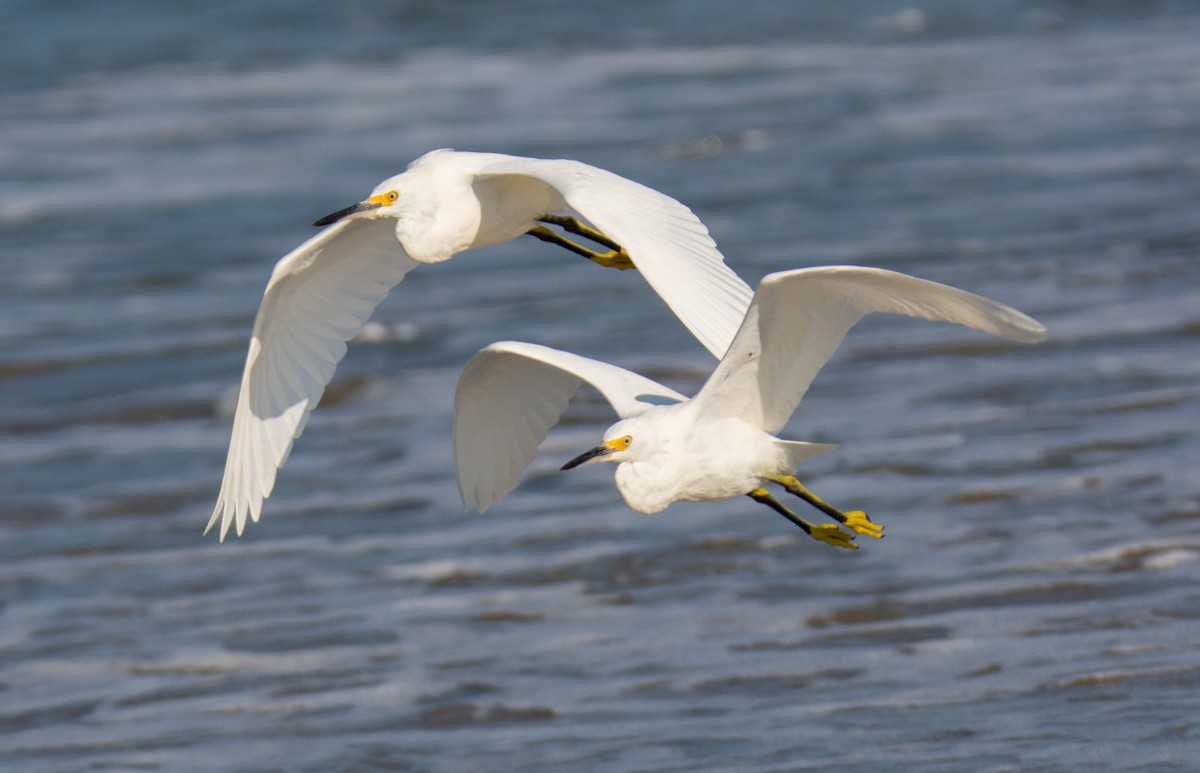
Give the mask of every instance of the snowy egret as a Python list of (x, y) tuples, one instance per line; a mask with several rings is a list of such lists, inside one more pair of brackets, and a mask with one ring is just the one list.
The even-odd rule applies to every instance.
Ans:
[[(441, 262), (462, 251), (506, 241), (527, 234), (561, 245), (604, 266), (637, 269), (695, 336), (718, 358), (726, 351), (753, 292), (726, 264), (704, 226), (688, 208), (670, 197), (612, 173), (576, 161), (538, 159), (442, 149), (422, 155), (403, 172), (380, 183), (366, 200), (320, 219), (314, 225), (328, 227), (280, 260), (275, 266), (256, 317), (237, 404), (222, 486), (205, 534), (219, 522), (222, 541), (232, 523), (241, 536), (248, 516), (256, 522), (277, 475), (346, 349), (346, 345), (393, 286), (418, 264)], [(544, 224), (553, 224), (608, 248), (602, 253), (563, 237)], [(596, 228), (559, 213), (573, 209)]]
[(882, 269), (836, 266), (778, 272), (764, 278), (727, 353), (699, 392), (691, 400), (663, 385), (616, 366), (530, 343), (502, 342), (485, 348), (467, 364), (456, 391), (453, 437), (457, 479), (464, 506), (482, 511), (506, 496), (515, 486), (539, 445), (584, 380), (607, 399), (621, 419), (603, 434), (603, 443), (563, 465), (564, 470), (597, 461), (617, 462), (616, 484), (629, 507), (644, 513), (659, 512), (675, 501), (722, 500), (745, 494), (775, 509), (817, 540), (843, 548), (856, 548), (853, 535), (834, 524), (813, 524), (795, 514), (766, 491), (767, 482), (777, 483), (857, 533), (880, 537), (883, 529), (860, 511), (843, 512), (819, 498), (794, 478), (794, 467), (803, 460), (831, 450), (836, 446), (781, 440), (774, 436), (788, 421), (812, 381), (853, 325), (869, 312), (886, 312), (955, 323), (1027, 343), (1044, 339), (1044, 327), (1021, 312), (991, 300), (941, 284)]

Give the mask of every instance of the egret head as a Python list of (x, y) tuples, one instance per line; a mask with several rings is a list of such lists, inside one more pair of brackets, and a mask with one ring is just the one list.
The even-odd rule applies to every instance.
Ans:
[(611, 426), (605, 433), (601, 444), (569, 461), (559, 469), (566, 471), (589, 463), (604, 461), (617, 463), (636, 460), (649, 440), (646, 425), (635, 418), (621, 421)]
[(362, 218), (399, 217), (399, 208), (403, 201), (403, 173), (388, 179), (379, 184), (367, 199), (332, 213), (315, 221), (313, 225), (319, 227), (327, 226), (347, 219)]

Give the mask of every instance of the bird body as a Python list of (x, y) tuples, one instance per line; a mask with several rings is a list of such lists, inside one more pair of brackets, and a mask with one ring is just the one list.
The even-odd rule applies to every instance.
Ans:
[[(461, 152), (444, 149), (430, 152), (414, 161), (405, 171), (380, 183), (367, 200), (396, 191), (397, 200), (375, 212), (376, 216), (395, 218), (396, 237), (407, 254), (420, 263), (441, 262), (460, 252), (508, 241), (526, 233), (539, 225), (539, 218), (561, 211), (567, 206), (562, 194), (551, 185), (536, 176), (512, 174), (486, 174), (484, 170), (511, 160), (511, 156), (487, 153)], [(549, 161), (554, 164), (579, 162)], [(529, 158), (525, 163), (541, 161)]]
[(464, 506), (484, 510), (507, 495), (580, 384), (586, 380), (602, 392), (622, 419), (604, 432), (601, 444), (564, 465), (563, 470), (598, 461), (617, 462), (616, 484), (629, 507), (645, 513), (659, 512), (675, 501), (722, 500), (745, 494), (776, 509), (815, 538), (842, 547), (854, 547), (851, 536), (832, 526), (815, 526), (794, 515), (765, 492), (765, 483), (776, 482), (859, 533), (881, 536), (883, 531), (860, 511), (842, 512), (815, 496), (791, 475), (802, 460), (832, 450), (835, 446), (782, 440), (774, 436), (791, 416), (816, 375), (853, 325), (867, 313), (880, 311), (951, 322), (1028, 343), (1043, 339), (1045, 330), (1038, 322), (1007, 306), (955, 288), (890, 271), (847, 265), (772, 273), (761, 282), (730, 347), (708, 380), (691, 399), (619, 367), (533, 344), (502, 342), (483, 349), (465, 368), (455, 395), (454, 445), (457, 477)]
[[(751, 290), (726, 264), (704, 226), (689, 209), (672, 198), (617, 175), (576, 161), (435, 150), (415, 160), (406, 171), (379, 184), (368, 198), (315, 222), (326, 228), (276, 263), (255, 320), (241, 384), (221, 491), (206, 531), (219, 523), (222, 540), (232, 525), (240, 536), (248, 519), (256, 521), (282, 466), (352, 338), (393, 286), (418, 264), (442, 262), (457, 253), (530, 234), (565, 247), (606, 266), (635, 267), (708, 350), (718, 357), (725, 352), (751, 298)], [(575, 244), (540, 225), (547, 221), (612, 248), (612, 259)], [(598, 229), (556, 214), (573, 209)]]
[[(696, 404), (690, 402), (659, 408), (615, 425), (605, 435), (605, 440), (630, 435), (640, 447), (645, 447), (646, 452), (618, 465), (615, 476), (616, 485), (629, 507), (643, 513), (657, 513), (676, 501), (719, 501), (742, 495), (761, 485), (761, 477), (765, 472), (790, 473), (794, 465), (782, 441), (738, 418), (727, 417), (708, 422), (697, 414)], [(814, 449), (812, 456), (833, 448), (816, 444), (803, 444)], [(706, 453), (698, 456), (687, 453), (687, 449), (706, 448)]]

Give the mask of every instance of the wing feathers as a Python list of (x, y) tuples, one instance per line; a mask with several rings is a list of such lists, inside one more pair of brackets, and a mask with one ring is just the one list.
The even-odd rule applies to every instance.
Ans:
[(506, 496), (516, 485), (551, 427), (556, 423), (580, 385), (586, 380), (599, 390), (622, 418), (635, 415), (656, 404), (683, 401), (683, 395), (622, 368), (539, 345), (502, 341), (485, 348), (468, 363), (459, 381), (455, 397), (453, 440), (457, 480), (464, 507), (483, 511)]
[(346, 349), (346, 345), (382, 298), (416, 263), (406, 255), (394, 236), (394, 220), (350, 220), (331, 226), (277, 262), (257, 315), (238, 400), (224, 478), (218, 500), (206, 532), (219, 522), (222, 541), (233, 524), (240, 536), (248, 518), (257, 521), (263, 501), (272, 492), (278, 467), (282, 466)]
[(577, 161), (515, 158), (486, 167), (485, 174), (520, 174), (538, 178), (557, 189), (569, 206), (627, 250), (640, 273), (685, 325), (715, 357), (722, 357), (736, 332), (752, 296), (751, 288), (727, 266), (706, 228), (688, 207), (664, 194), (610, 172)]
[(773, 273), (763, 280), (728, 353), (695, 399), (704, 411), (741, 417), (770, 433), (778, 432), (788, 420), (816, 375), (853, 325), (870, 312), (885, 312), (954, 323), (1020, 341), (1032, 342), (1044, 339), (1045, 329), (1041, 324), (1009, 306), (955, 288), (886, 270), (848, 266), (834, 266)]

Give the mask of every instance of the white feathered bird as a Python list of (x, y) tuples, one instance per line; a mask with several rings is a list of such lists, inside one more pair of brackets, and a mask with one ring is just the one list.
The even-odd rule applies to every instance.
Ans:
[[(462, 251), (506, 241), (526, 233), (564, 247), (604, 266), (636, 269), (714, 356), (725, 353), (753, 292), (726, 264), (704, 226), (688, 208), (670, 197), (612, 173), (578, 162), (439, 150), (418, 158), (402, 173), (380, 183), (367, 199), (315, 222), (327, 227), (278, 262), (270, 278), (254, 324), (237, 404), (223, 481), (216, 506), (205, 532), (219, 523), (222, 541), (232, 525), (240, 536), (248, 518), (257, 521), (277, 475), (353, 336), (392, 287), (417, 265), (443, 261)], [(545, 225), (556, 225), (608, 248), (602, 253), (567, 239)], [(558, 214), (571, 209), (595, 226)]]
[(691, 400), (663, 385), (616, 366), (531, 343), (501, 342), (485, 348), (467, 364), (456, 391), (453, 437), (457, 479), (464, 506), (482, 511), (505, 497), (516, 485), (551, 426), (556, 423), (579, 386), (586, 381), (604, 395), (621, 419), (603, 434), (603, 443), (564, 465), (563, 470), (596, 461), (616, 462), (616, 484), (629, 507), (644, 513), (656, 513), (676, 501), (723, 500), (745, 494), (775, 509), (817, 540), (854, 549), (853, 535), (833, 524), (815, 525), (797, 516), (769, 495), (764, 484), (774, 481), (858, 533), (882, 537), (882, 528), (860, 511), (845, 512), (825, 503), (793, 477), (796, 464), (836, 446), (779, 440), (774, 434), (787, 423), (812, 381), (854, 324), (870, 312), (885, 312), (954, 323), (1026, 343), (1044, 339), (1045, 327), (1013, 308), (952, 287), (882, 269), (836, 266), (773, 273), (762, 281), (728, 351), (702, 388)]

